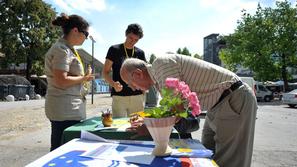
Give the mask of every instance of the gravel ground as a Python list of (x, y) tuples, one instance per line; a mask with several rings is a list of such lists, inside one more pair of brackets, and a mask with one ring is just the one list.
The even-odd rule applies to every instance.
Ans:
[[(50, 124), (44, 113), (44, 99), (40, 100), (21, 101), (11, 102), (0, 102), (0, 150), (1, 154), (0, 161), (0, 167), (18, 167), (23, 166), (48, 153), (50, 145)], [(91, 96), (87, 96), (87, 118), (99, 115), (102, 108), (106, 108), (111, 106), (111, 101), (110, 94), (98, 94), (94, 96), (94, 100), (92, 105), (91, 102)]]

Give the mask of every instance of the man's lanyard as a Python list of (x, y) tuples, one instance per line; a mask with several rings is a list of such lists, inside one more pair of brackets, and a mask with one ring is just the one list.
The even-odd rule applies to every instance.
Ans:
[(78, 60), (82, 66), (82, 70), (84, 72), (82, 72), (84, 76), (85, 74), (84, 69), (84, 65), (83, 64), (80, 56), (77, 51), (73, 48), (74, 49), (71, 49)]
[[(124, 43), (124, 48), (126, 56), (126, 58), (129, 58), (129, 56), (126, 49), (126, 48)], [(134, 55), (134, 46), (132, 49), (132, 53), (131, 57), (135, 56)]]

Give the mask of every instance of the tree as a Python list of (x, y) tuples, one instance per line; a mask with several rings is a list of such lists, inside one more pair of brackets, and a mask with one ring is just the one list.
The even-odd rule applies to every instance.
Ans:
[(0, 2), (0, 27), (1, 25), (0, 34), (0, 43), (2, 47), (0, 50), (5, 56), (1, 63), (1, 67), (8, 67), (9, 64), (14, 63), (17, 65), (21, 63), (27, 63), (26, 76), (29, 80), (31, 73), (43, 74), (44, 59), (44, 55), (49, 48), (55, 40), (59, 37), (60, 31), (51, 27), (51, 22), (56, 15), (55, 11), (47, 4), (41, 0), (4, 0)]
[[(192, 55), (186, 47), (182, 48), (184, 49), (178, 48), (179, 49), (175, 52), (178, 54), (180, 54), (190, 56)], [(196, 53), (196, 54), (193, 55), (194, 58), (202, 59), (202, 55), (201, 57), (200, 55)]]
[(179, 47), (176, 53), (179, 54), (190, 56), (191, 56), (191, 54), (187, 48), (185, 47), (181, 50)]
[(288, 90), (288, 77), (290, 77), (287, 71), (287, 67), (296, 66), (297, 62), (296, 52), (297, 40), (297, 9), (291, 7), (291, 4), (287, 0), (282, 2), (276, 2), (276, 9), (268, 8), (262, 8), (259, 4), (255, 14), (253, 15), (247, 13), (243, 10), (242, 20), (240, 20), (235, 32), (223, 38), (226, 42), (226, 48), (222, 49), (220, 53), (220, 58), (229, 69), (234, 70), (238, 64), (239, 65), (250, 68), (255, 74), (256, 79), (267, 80), (273, 80), (277, 78), (282, 78), (285, 84), (285, 90)]
[(182, 51), (179, 47), (176, 53), (178, 54), (182, 54)]
[(149, 62), (151, 65), (153, 62), (156, 58), (157, 57), (153, 54), (151, 54)]
[(185, 46), (182, 51), (183, 56), (184, 55), (191, 56), (191, 54), (187, 48)]
[(200, 55), (196, 53), (196, 54), (193, 55), (193, 57), (198, 59), (202, 59), (202, 55), (201, 57)]

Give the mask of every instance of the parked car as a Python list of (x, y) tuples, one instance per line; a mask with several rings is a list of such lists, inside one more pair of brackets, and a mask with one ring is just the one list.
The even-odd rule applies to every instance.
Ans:
[(292, 90), (293, 91), (287, 93), (283, 93), (282, 100), (283, 100), (283, 104), (286, 104), (290, 106), (288, 107), (295, 107), (297, 104), (297, 89), (296, 89)]
[(283, 87), (285, 86), (281, 85), (278, 85), (273, 83), (269, 83), (265, 85), (266, 88), (272, 92), (273, 92), (273, 97), (275, 98), (279, 98), (277, 99), (282, 100), (282, 94), (284, 89)]

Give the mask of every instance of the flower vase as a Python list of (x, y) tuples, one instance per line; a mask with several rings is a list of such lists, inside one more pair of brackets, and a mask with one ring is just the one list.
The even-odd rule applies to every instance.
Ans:
[(173, 127), (175, 123), (176, 119), (176, 117), (167, 117), (165, 118), (144, 118), (144, 124), (145, 124), (153, 139), (155, 144), (155, 147), (152, 153), (153, 155), (158, 156), (167, 156), (171, 154), (172, 150), (168, 144), (170, 135)]

